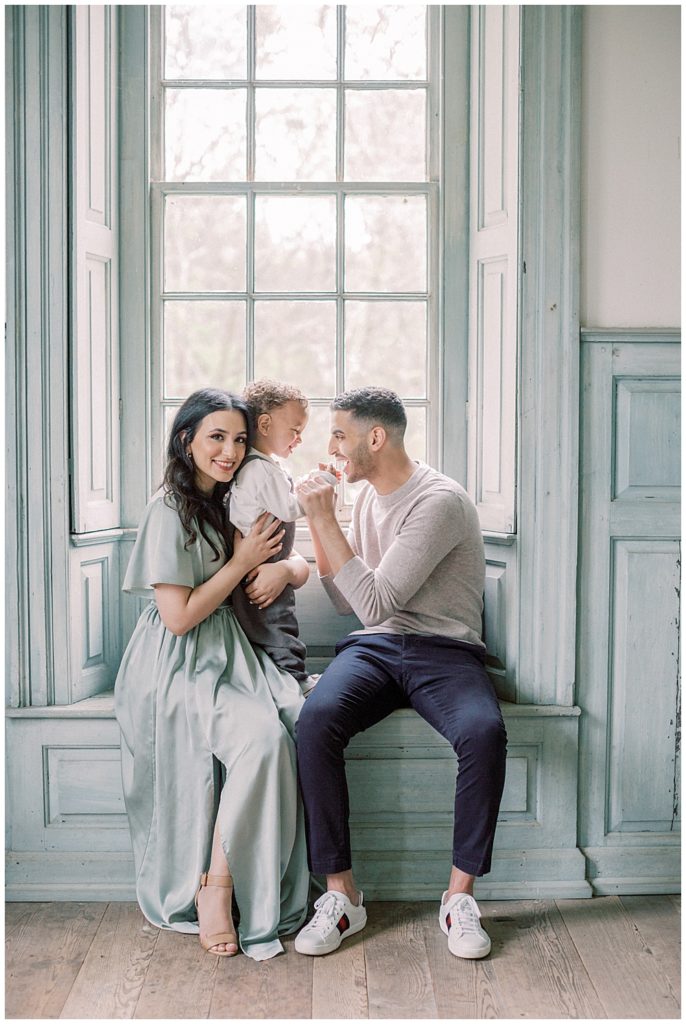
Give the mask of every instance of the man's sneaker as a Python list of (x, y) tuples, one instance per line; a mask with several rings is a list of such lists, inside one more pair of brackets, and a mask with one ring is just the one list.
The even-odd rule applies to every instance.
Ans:
[(328, 890), (314, 903), (315, 913), (312, 919), (298, 934), (295, 941), (295, 948), (298, 953), (315, 956), (326, 954), (336, 950), (344, 939), (362, 930), (367, 922), (366, 910), (363, 905), (363, 893), (359, 892), (359, 905), (355, 906), (344, 894), (334, 890)]
[(448, 944), (450, 952), (456, 956), (469, 959), (477, 959), (487, 956), (491, 949), (491, 940), (480, 924), (481, 915), (477, 903), (471, 895), (464, 893), (456, 893), (446, 901), (447, 891), (443, 895), (439, 913), (439, 920), (442, 931), (448, 935)]

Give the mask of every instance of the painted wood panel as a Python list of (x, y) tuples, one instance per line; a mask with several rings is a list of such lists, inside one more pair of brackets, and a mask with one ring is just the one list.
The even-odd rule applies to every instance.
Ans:
[(614, 539), (611, 551), (611, 645), (609, 676), (610, 720), (608, 724), (609, 760), (606, 832), (671, 832), (679, 824), (679, 804), (676, 786), (679, 776), (679, 665), (678, 651), (679, 595), (679, 544), (675, 541)]
[(118, 744), (109, 746), (87, 746), (43, 745), (43, 762), (46, 826), (50, 828), (59, 826), (97, 828), (128, 828), (122, 789), (120, 748)]
[(73, 532), (82, 533), (120, 526), (119, 492), (119, 362), (117, 260), (118, 233), (115, 213), (117, 208), (117, 58), (116, 7), (88, 5), (73, 8), (73, 68), (74, 124), (72, 136), (72, 196), (74, 214), (72, 307), (73, 497)]
[(515, 484), (518, 234), (519, 72), (519, 7), (492, 5), (472, 8), (472, 36), (471, 129), (474, 142), (471, 154), (470, 292), (468, 438), (468, 488), (477, 505), (483, 529), (507, 533), (515, 530)]
[[(11, 819), (10, 848), (28, 854), (45, 853), (120, 854), (129, 852), (131, 847), (127, 820), (123, 803), (120, 761), (120, 732), (112, 714), (110, 698), (108, 716), (104, 718), (78, 717), (32, 717), (30, 710), (26, 717), (9, 719), (7, 738), (8, 789)], [(78, 881), (79, 868), (76, 860), (71, 885)]]
[(679, 799), (680, 689), (678, 657), (680, 534), (679, 491), (679, 332), (603, 332), (583, 334), (582, 375), (583, 379), (578, 699), (584, 710), (580, 732), (580, 842), (588, 858), (590, 875), (596, 892), (672, 891), (679, 876)]
[(681, 396), (680, 381), (671, 379), (622, 378), (616, 380), (614, 420), (616, 424), (614, 439), (614, 475), (613, 498), (629, 500), (644, 499), (652, 501), (679, 501), (679, 488), (674, 482), (680, 479), (680, 408)]
[(578, 507), (579, 381), (579, 281), (581, 60), (581, 7), (577, 5), (522, 5), (522, 85), (520, 295), (521, 340), (518, 365), (517, 614), (514, 645), (517, 659), (517, 701), (569, 705), (576, 703), (576, 646)]
[(68, 108), (66, 68), (67, 38), (67, 9), (59, 5), (13, 5), (6, 10), (7, 187), (6, 462), (7, 700), (10, 705), (47, 704), (60, 699), (70, 671), (69, 628), (69, 419), (67, 362), (68, 344), (68, 246), (67, 139), (64, 132)]
[[(111, 694), (94, 697), (68, 707), (18, 710), (10, 714), (8, 724), (8, 786), (11, 826), (6, 876), (8, 891), (12, 899), (134, 899), (132, 861), (119, 772), (119, 731), (113, 716)], [(410, 709), (399, 711), (353, 740), (346, 754), (351, 792), (351, 828), (355, 866), (371, 898), (437, 898), (445, 887), (452, 841), (452, 808), (457, 763), (448, 743)], [(502, 705), (509, 739), (506, 788), (498, 824), (492, 873), (480, 883), (482, 896), (588, 895), (583, 860), (575, 845), (576, 781), (571, 766), (576, 756), (578, 716), (573, 709)]]
[(71, 640), (73, 675), (68, 681), (64, 699), (68, 704), (112, 688), (118, 668), (120, 653), (120, 558), (119, 541), (115, 539), (105, 543), (99, 543), (95, 542), (71, 547), (71, 605), (72, 609)]

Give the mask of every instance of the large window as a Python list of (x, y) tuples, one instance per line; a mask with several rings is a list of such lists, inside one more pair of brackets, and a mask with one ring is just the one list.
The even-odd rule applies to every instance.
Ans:
[(151, 35), (152, 80), (151, 167), (153, 265), (152, 328), (153, 449), (159, 454), (174, 410), (191, 390), (207, 384), (237, 390), (253, 377), (272, 376), (299, 384), (311, 400), (311, 414), (303, 445), (289, 462), (293, 473), (303, 472), (325, 456), (329, 401), (338, 391), (365, 384), (382, 384), (398, 390), (408, 408), (408, 447), (414, 455), (438, 463), (439, 371), (438, 253), (439, 249), (439, 7), (416, 6), (171, 6), (152, 8)]

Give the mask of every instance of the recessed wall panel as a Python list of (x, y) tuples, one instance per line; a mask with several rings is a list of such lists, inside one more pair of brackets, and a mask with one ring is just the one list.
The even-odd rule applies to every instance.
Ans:
[(503, 352), (504, 332), (506, 320), (506, 287), (507, 259), (498, 259), (485, 262), (480, 265), (481, 292), (480, 317), (481, 356), (482, 360), (480, 377), (481, 406), (478, 412), (480, 421), (481, 447), (481, 496), (499, 494), (501, 490)]
[(90, 444), (90, 500), (106, 500), (111, 497), (111, 488), (109, 484), (112, 474), (111, 429), (110, 424), (112, 410), (110, 392), (111, 371), (110, 316), (110, 261), (91, 257), (87, 261), (88, 285), (88, 315), (90, 370), (90, 416), (91, 428), (89, 440)]
[(679, 700), (678, 655), (679, 583), (679, 552), (677, 541), (619, 539), (612, 544), (611, 633), (612, 637), (610, 673), (608, 757), (608, 831), (637, 832), (674, 830), (677, 825), (675, 786), (678, 776)]
[(46, 817), (45, 825), (49, 827), (124, 827), (127, 822), (122, 790), (120, 751), (118, 747), (84, 747), (55, 745), (43, 747), (44, 782)]
[(671, 501), (678, 500), (680, 479), (680, 383), (677, 379), (643, 378), (621, 378), (616, 381), (615, 397), (614, 470), (614, 497), (624, 500), (654, 500)]

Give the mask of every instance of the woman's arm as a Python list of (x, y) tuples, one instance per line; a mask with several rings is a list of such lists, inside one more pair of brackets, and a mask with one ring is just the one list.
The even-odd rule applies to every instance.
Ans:
[(279, 522), (266, 523), (269, 515), (264, 515), (258, 520), (253, 528), (240, 544), (236, 545), (232, 558), (208, 580), (194, 588), (185, 587), (174, 584), (155, 584), (155, 598), (161, 618), (166, 628), (176, 635), (182, 636), (213, 613), (252, 568), (281, 551), (284, 532)]
[(255, 568), (248, 575), (250, 583), (246, 588), (246, 594), (250, 601), (263, 610), (275, 601), (289, 583), (295, 589), (302, 587), (309, 577), (309, 566), (304, 558), (294, 551), (287, 559), (274, 563), (266, 563)]

